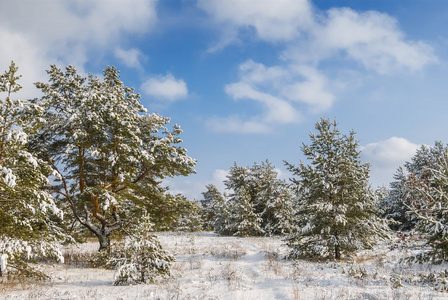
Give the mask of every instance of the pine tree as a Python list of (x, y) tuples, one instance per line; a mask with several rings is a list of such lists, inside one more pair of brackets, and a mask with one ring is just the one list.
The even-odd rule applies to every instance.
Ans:
[(426, 237), (427, 244), (432, 250), (417, 256), (418, 260), (431, 261), (438, 263), (443, 262), (448, 260), (448, 167), (448, 148), (443, 155), (438, 155), (438, 160), (433, 160), (425, 167), (421, 169), (424, 171), (419, 174), (410, 174), (404, 182), (409, 193), (412, 197), (409, 201), (409, 207), (412, 213), (418, 219), (416, 229)]
[(86, 77), (79, 75), (73, 66), (66, 67), (65, 72), (53, 65), (49, 71), (49, 83), (36, 83), (44, 97), (33, 101), (43, 109), (37, 111), (40, 122), (39, 127), (30, 138), (33, 151), (52, 166), (58, 175), (55, 181), (54, 191), (58, 194), (58, 204), (68, 210), (72, 218), (98, 237), (101, 250), (110, 251), (110, 235), (131, 224), (139, 224), (131, 221), (139, 219), (146, 208), (154, 209), (162, 200), (170, 200), (169, 197), (159, 197), (162, 193), (160, 182), (162, 178), (191, 174), (196, 161), (188, 156), (185, 149), (179, 146), (181, 129), (176, 124), (171, 132), (166, 126), (170, 119), (156, 114), (149, 114), (140, 102), (140, 95), (135, 93), (133, 89), (125, 86), (119, 79), (119, 72), (113, 67), (107, 67), (104, 71), (104, 81), (90, 74)]
[(213, 230), (215, 221), (219, 217), (216, 213), (217, 211), (216, 204), (220, 202), (224, 202), (223, 196), (217, 187), (212, 184), (206, 185), (206, 191), (202, 193), (203, 198), (200, 202), (202, 207), (203, 213), (203, 218), (204, 230)]
[(174, 257), (167, 253), (162, 247), (156, 236), (151, 233), (153, 225), (147, 213), (144, 213), (139, 223), (136, 228), (135, 233), (128, 237), (116, 243), (111, 254), (106, 266), (116, 269), (114, 277), (114, 285), (119, 285), (145, 283), (153, 283), (157, 276), (169, 276), (171, 263), (175, 261)]
[(176, 206), (177, 214), (177, 220), (169, 228), (174, 231), (187, 232), (194, 232), (201, 231), (203, 227), (203, 221), (201, 213), (202, 213), (202, 208), (200, 204), (196, 201), (191, 201), (181, 194), (177, 194), (176, 197), (179, 199), (176, 201), (177, 207)]
[[(266, 235), (283, 235), (291, 232), (292, 208), (293, 197), (289, 186), (283, 181), (277, 178), (278, 174), (275, 169), (268, 160), (260, 164), (256, 163), (250, 167), (241, 167), (235, 163), (230, 169), (225, 184), (230, 193), (228, 201), (229, 205), (234, 204), (241, 200), (241, 196), (243, 188), (254, 213), (260, 218), (261, 231)], [(241, 216), (233, 216), (233, 220), (239, 220)], [(257, 231), (256, 235), (259, 235), (259, 231)], [(233, 224), (231, 227), (236, 228)]]
[(213, 226), (213, 230), (217, 233), (221, 235), (227, 236), (233, 234), (232, 215), (234, 208), (234, 203), (226, 200), (226, 195), (222, 196), (219, 192), (212, 200), (212, 209), (214, 216), (215, 216), (211, 225)]
[(291, 234), (293, 230), (294, 208), (294, 195), (292, 190), (288, 184), (284, 181), (278, 180), (273, 193), (268, 193), (270, 197), (262, 197), (266, 199), (265, 208), (263, 211), (261, 216), (263, 223), (262, 227), (266, 235), (270, 236), (275, 235), (279, 235), (283, 236)]
[(263, 230), (261, 227), (261, 219), (257, 213), (256, 213), (250, 198), (250, 194), (246, 191), (244, 187), (241, 187), (238, 191), (233, 200), (234, 204), (232, 214), (232, 229), (233, 235), (244, 237), (251, 236), (258, 236), (262, 234)]
[(370, 248), (381, 239), (388, 238), (388, 230), (386, 222), (377, 216), (377, 210), (378, 200), (369, 185), (369, 164), (362, 164), (360, 158), (359, 143), (355, 139), (353, 130), (348, 136), (341, 134), (337, 127), (336, 120), (332, 123), (327, 119), (322, 119), (316, 125), (317, 134), (310, 133), (311, 145), (302, 145), (301, 149), (311, 164), (307, 165), (301, 161), (298, 167), (285, 162), (289, 170), (299, 177), (292, 180), (297, 186), (300, 196), (297, 206), (295, 226), (295, 233), (287, 242), (293, 249), (291, 256), (296, 257), (319, 257), (341, 259), (344, 255), (348, 256), (361, 249)]
[(411, 177), (413, 182), (417, 179), (423, 182), (431, 182), (433, 175), (429, 170), (437, 168), (437, 164), (445, 154), (448, 148), (443, 146), (442, 142), (436, 142), (433, 147), (422, 146), (416, 153), (411, 160), (406, 162), (403, 167), (399, 167), (394, 176), (395, 181), (390, 184), (391, 188), (389, 196), (384, 199), (381, 204), (382, 209), (385, 211), (384, 216), (389, 219), (396, 221), (397, 225), (391, 225), (391, 229), (405, 231), (412, 230), (416, 225), (418, 221), (416, 217), (412, 212), (410, 206), (413, 201), (417, 200), (421, 196), (408, 184)]
[(59, 241), (66, 238), (57, 223), (63, 216), (62, 211), (56, 207), (52, 197), (47, 189), (49, 184), (48, 177), (52, 170), (46, 163), (29, 152), (26, 146), (28, 135), (33, 129), (33, 117), (25, 114), (30, 108), (30, 104), (25, 101), (11, 99), (13, 95), (22, 88), (18, 82), (20, 76), (17, 75), (18, 67), (12, 62), (8, 70), (0, 78), (0, 93), (5, 93), (6, 97), (0, 99), (0, 258), (0, 276), (8, 271), (17, 274), (26, 276), (35, 275), (42, 278), (43, 274), (32, 269), (27, 262), (32, 258), (53, 257), (63, 261), (62, 255), (59, 249)]

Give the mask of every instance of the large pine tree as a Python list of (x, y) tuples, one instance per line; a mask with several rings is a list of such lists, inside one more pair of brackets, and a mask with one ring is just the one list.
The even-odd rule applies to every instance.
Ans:
[(154, 212), (167, 208), (162, 202), (170, 197), (163, 197), (163, 190), (160, 186), (162, 178), (191, 174), (196, 161), (188, 156), (185, 149), (179, 146), (181, 130), (176, 124), (171, 131), (166, 126), (170, 119), (154, 113), (150, 115), (140, 102), (140, 95), (120, 81), (118, 71), (113, 67), (107, 67), (104, 71), (104, 81), (92, 75), (85, 77), (78, 74), (74, 66), (69, 66), (63, 71), (55, 66), (50, 66), (48, 83), (35, 84), (43, 92), (43, 97), (35, 101), (42, 109), (38, 112), (41, 123), (37, 131), (30, 137), (33, 150), (56, 170), (58, 176), (55, 182), (55, 192), (58, 196), (59, 204), (69, 212), (73, 219), (97, 236), (100, 244), (100, 250), (110, 250), (110, 235), (126, 226), (131, 230), (132, 225), (138, 226), (140, 216), (146, 211)]
[(321, 119), (316, 125), (317, 134), (310, 133), (311, 145), (302, 145), (301, 149), (311, 164), (301, 162), (297, 167), (286, 162), (287, 168), (297, 176), (293, 181), (298, 187), (299, 197), (296, 215), (296, 232), (287, 242), (293, 249), (291, 255), (297, 257), (319, 257), (340, 259), (344, 256), (350, 255), (358, 250), (372, 247), (379, 239), (388, 237), (388, 230), (386, 222), (377, 216), (377, 200), (374, 193), (369, 185), (369, 165), (361, 162), (358, 148), (359, 144), (353, 131), (348, 135), (341, 134), (337, 127), (336, 121), (332, 122), (328, 119)]

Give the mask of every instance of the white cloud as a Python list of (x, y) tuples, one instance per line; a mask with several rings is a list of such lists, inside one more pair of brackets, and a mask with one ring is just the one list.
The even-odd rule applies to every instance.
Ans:
[(144, 93), (151, 96), (155, 98), (160, 98), (172, 101), (182, 99), (188, 97), (188, 91), (187, 86), (183, 79), (176, 79), (172, 74), (168, 73), (166, 76), (160, 75), (152, 77), (147, 80), (142, 84), (141, 88)]
[(117, 47), (114, 52), (114, 55), (123, 62), (126, 66), (134, 68), (141, 69), (141, 65), (140, 60), (143, 56), (142, 52), (138, 49), (137, 48), (133, 48), (128, 50), (125, 50), (119, 47)]
[(331, 82), (316, 69), (312, 67), (303, 65), (294, 66), (295, 71), (304, 78), (302, 81), (296, 81), (282, 87), (282, 93), (286, 98), (300, 102), (303, 102), (309, 105), (312, 111), (318, 113), (326, 110), (330, 108), (335, 100), (335, 96), (330, 91)]
[(264, 116), (260, 117), (265, 123), (291, 123), (298, 122), (302, 119), (300, 115), (291, 104), (284, 100), (280, 98), (273, 96), (269, 94), (258, 91), (253, 87), (246, 83), (242, 82), (231, 84), (226, 86), (226, 93), (230, 95), (235, 99), (249, 99), (258, 101), (262, 103), (265, 108), (266, 112)]
[(234, 116), (224, 119), (215, 119), (209, 122), (215, 130), (220, 131), (247, 133), (263, 133), (270, 132), (273, 125), (280, 124), (300, 123), (303, 119), (302, 113), (298, 110), (300, 106), (307, 108), (313, 112), (320, 112), (329, 109), (334, 101), (335, 97), (330, 90), (331, 85), (326, 77), (313, 68), (306, 66), (279, 66), (267, 67), (263, 64), (249, 60), (240, 65), (240, 81), (226, 85), (225, 90), (227, 94), (236, 100), (247, 99), (261, 103), (263, 110), (263, 114), (250, 116), (250, 121), (242, 121), (240, 116)]
[(236, 29), (253, 29), (260, 39), (268, 41), (287, 41), (295, 38), (300, 35), (301, 30), (310, 26), (312, 22), (312, 6), (308, 0), (278, 0), (274, 1), (268, 0), (229, 0), (225, 1), (217, 0), (198, 0), (198, 6), (212, 16), (214, 20), (223, 30), (225, 38), (219, 42), (222, 44), (229, 44), (232, 42), (231, 37), (237, 38)]
[(119, 44), (124, 34), (146, 32), (152, 29), (157, 19), (155, 7), (157, 0), (140, 0), (120, 1), (116, 0), (80, 1), (71, 0), (63, 1), (44, 0), (40, 1), (26, 0), (21, 1), (7, 0), (0, 2), (0, 32), (2, 39), (0, 46), (0, 70), (5, 70), (12, 59), (19, 67), (19, 71), (23, 76), (22, 82), (25, 96), (30, 97), (37, 92), (29, 83), (46, 80), (45, 70), (52, 64), (72, 64), (81, 70), (87, 61), (87, 56), (93, 53), (100, 55)]
[(227, 179), (227, 174), (228, 176), (229, 172), (228, 170), (216, 169), (213, 173), (210, 180), (210, 183), (214, 185), (218, 188), (221, 193), (223, 193), (226, 191), (226, 187), (224, 183)]
[(208, 120), (206, 124), (207, 127), (214, 131), (221, 132), (247, 133), (256, 133), (258, 134), (271, 132), (271, 127), (259, 121), (254, 120), (248, 121), (244, 121), (238, 116), (228, 116), (230, 117), (223, 118), (215, 117)]
[(366, 68), (381, 73), (387, 73), (400, 69), (415, 71), (421, 70), (426, 65), (437, 61), (430, 46), (420, 41), (407, 40), (404, 33), (400, 30), (397, 20), (386, 14), (374, 11), (358, 12), (348, 8), (333, 8), (325, 12), (320, 12), (307, 0), (280, 0), (276, 1), (264, 0), (198, 0), (198, 6), (208, 13), (224, 34), (216, 49), (220, 49), (234, 42), (240, 41), (238, 31), (252, 28), (255, 37), (270, 42), (284, 42), (285, 48), (282, 58), (300, 63), (309, 63), (316, 64), (327, 58), (337, 56), (342, 52), (350, 59), (360, 63)]
[(359, 63), (367, 69), (382, 74), (405, 70), (418, 71), (427, 65), (437, 61), (432, 48), (423, 42), (407, 40), (404, 33), (399, 29), (397, 20), (386, 14), (373, 11), (363, 12), (357, 12), (348, 8), (333, 8), (328, 11), (325, 17), (310, 30), (308, 39), (305, 44), (301, 39), (288, 45), (282, 55), (283, 59), (304, 63), (318, 63), (326, 59), (342, 55), (349, 59)]
[(363, 159), (371, 163), (371, 181), (374, 186), (383, 185), (387, 186), (393, 179), (393, 175), (399, 166), (402, 166), (405, 162), (410, 160), (415, 154), (417, 149), (421, 147), (421, 145), (415, 144), (403, 138), (395, 137), (388, 138), (389, 139), (375, 143), (371, 143), (361, 147)]
[(328, 12), (328, 20), (324, 27), (318, 31), (316, 38), (320, 44), (328, 48), (338, 50), (345, 50), (351, 58), (362, 63), (366, 68), (375, 70), (380, 73), (388, 73), (397, 68), (404, 68), (414, 71), (422, 69), (427, 64), (435, 61), (431, 48), (422, 42), (414, 42), (406, 40), (403, 32), (400, 31), (397, 25), (397, 20), (385, 14), (371, 11), (363, 13), (359, 13), (347, 8), (342, 9), (333, 9)]
[[(269, 42), (284, 48), (279, 57), (282, 63), (271, 67), (249, 60), (240, 65), (240, 81), (226, 85), (226, 92), (234, 99), (250, 99), (260, 103), (265, 112), (264, 116), (249, 116), (250, 124), (255, 120), (260, 124), (267, 126), (277, 122), (288, 123), (300, 120), (299, 105), (302, 112), (303, 105), (310, 113), (319, 113), (330, 109), (337, 98), (336, 93), (353, 86), (338, 81), (337, 75), (331, 78), (328, 74), (338, 74), (342, 71), (348, 72), (360, 69), (379, 74), (407, 71), (418, 72), (429, 64), (437, 61), (432, 48), (424, 42), (408, 40), (399, 27), (397, 20), (386, 14), (374, 11), (358, 12), (348, 8), (334, 8), (325, 12), (319, 11), (307, 0), (298, 1), (294, 0), (271, 1), (267, 0), (198, 0), (198, 6), (209, 15), (214, 23), (220, 26), (224, 38), (212, 50), (218, 50), (230, 44), (241, 41), (242, 34)], [(246, 132), (254, 132), (246, 122), (232, 116), (230, 124), (244, 126)], [(329, 61), (343, 62), (341, 70), (335, 70)]]

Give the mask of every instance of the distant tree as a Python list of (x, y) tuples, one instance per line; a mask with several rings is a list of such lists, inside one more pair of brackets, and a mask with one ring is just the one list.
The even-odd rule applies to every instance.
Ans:
[(216, 207), (217, 203), (221, 203), (225, 202), (224, 197), (216, 186), (212, 184), (206, 185), (206, 191), (202, 193), (203, 198), (200, 202), (202, 209), (202, 217), (204, 226), (204, 230), (213, 230), (215, 221), (220, 217), (216, 214), (217, 210)]
[(266, 199), (266, 204), (261, 216), (263, 222), (262, 227), (266, 235), (270, 236), (275, 235), (281, 235), (283, 236), (291, 234), (293, 230), (294, 216), (295, 209), (294, 208), (295, 196), (291, 187), (282, 180), (278, 180), (272, 193), (266, 193), (269, 195)]
[(49, 83), (37, 83), (36, 86), (43, 92), (43, 97), (34, 101), (41, 109), (36, 112), (41, 123), (34, 134), (30, 136), (30, 145), (39, 158), (46, 161), (57, 172), (54, 187), (60, 207), (69, 212), (70, 217), (86, 228), (98, 238), (101, 250), (110, 251), (110, 235), (121, 230), (125, 227), (132, 232), (131, 226), (138, 223), (139, 218), (146, 212), (158, 206), (170, 197), (162, 197), (160, 182), (162, 178), (191, 174), (196, 161), (188, 156), (185, 149), (179, 146), (181, 129), (176, 124), (170, 132), (165, 126), (171, 119), (155, 114), (149, 114), (139, 101), (140, 95), (135, 93), (133, 89), (125, 86), (119, 79), (119, 72), (113, 67), (107, 67), (104, 71), (104, 81), (90, 74), (86, 77), (79, 75), (73, 66), (66, 67), (65, 72), (52, 65), (49, 71)]
[(62, 212), (55, 204), (51, 195), (48, 191), (49, 182), (47, 177), (51, 174), (51, 169), (45, 162), (29, 152), (26, 146), (28, 136), (33, 130), (33, 117), (24, 113), (31, 108), (29, 102), (13, 99), (13, 94), (19, 91), (21, 87), (17, 80), (21, 77), (17, 75), (18, 67), (12, 62), (8, 70), (0, 78), (0, 95), (6, 95), (0, 98), (0, 277), (6, 273), (19, 275), (28, 277), (32, 275), (43, 278), (43, 274), (33, 269), (27, 262), (33, 258), (52, 257), (64, 260), (59, 248), (59, 242), (66, 238), (58, 224), (63, 216)]
[(441, 142), (436, 142), (434, 146), (430, 147), (423, 145), (409, 161), (405, 162), (404, 167), (399, 167), (394, 176), (395, 181), (390, 184), (390, 194), (382, 200), (381, 206), (384, 211), (384, 216), (397, 222), (390, 227), (395, 230), (406, 231), (412, 230), (416, 225), (418, 220), (409, 205), (422, 196), (409, 185), (410, 179), (413, 183), (417, 179), (423, 182), (431, 182), (433, 174), (430, 170), (437, 168), (438, 164), (445, 154), (448, 148), (444, 146)]
[(194, 232), (201, 231), (203, 227), (202, 208), (198, 201), (192, 201), (188, 200), (184, 195), (179, 194), (175, 196), (179, 199), (176, 201), (177, 207), (177, 219), (170, 227), (173, 231), (188, 232)]
[[(242, 216), (235, 215), (242, 211), (237, 209), (237, 203), (243, 199), (249, 203), (252, 208), (253, 214), (259, 218), (261, 231), (254, 230), (258, 236), (262, 231), (264, 235), (282, 235), (290, 233), (292, 228), (291, 224), (293, 207), (293, 194), (289, 186), (283, 181), (277, 178), (278, 174), (275, 169), (268, 160), (260, 164), (256, 163), (250, 167), (242, 167), (235, 163), (230, 169), (225, 184), (229, 192), (228, 205), (234, 205), (232, 215), (232, 222), (237, 220), (241, 221)], [(238, 226), (234, 224), (230, 226), (235, 233)]]
[(388, 230), (386, 221), (377, 216), (378, 200), (369, 185), (369, 164), (362, 164), (360, 158), (359, 143), (355, 139), (353, 130), (348, 136), (340, 133), (336, 121), (332, 122), (327, 119), (321, 119), (316, 125), (317, 134), (310, 133), (311, 145), (302, 145), (301, 149), (310, 162), (309, 166), (302, 162), (297, 166), (285, 162), (289, 170), (296, 176), (293, 181), (297, 186), (300, 196), (297, 206), (295, 225), (295, 232), (288, 241), (289, 246), (293, 248), (291, 257), (319, 257), (340, 259), (345, 255), (350, 255), (361, 249), (370, 248), (380, 240), (388, 238)]
[(235, 195), (233, 199), (232, 222), (231, 224), (233, 235), (245, 237), (250, 236), (257, 236), (261, 235), (264, 231), (261, 227), (261, 219), (255, 210), (251, 201), (249, 193), (248, 193), (243, 186)]

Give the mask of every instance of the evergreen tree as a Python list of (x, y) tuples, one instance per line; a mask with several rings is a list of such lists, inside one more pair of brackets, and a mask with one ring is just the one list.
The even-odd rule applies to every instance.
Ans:
[[(283, 235), (291, 232), (291, 224), (293, 207), (292, 203), (293, 199), (292, 193), (289, 186), (283, 181), (277, 178), (278, 174), (275, 169), (268, 160), (259, 164), (255, 163), (250, 167), (243, 167), (239, 166), (235, 163), (230, 169), (225, 184), (230, 193), (228, 203), (236, 204), (241, 199), (241, 195), (245, 194), (253, 210), (253, 213), (261, 219), (260, 224), (262, 231), (265, 235)], [(234, 215), (232, 220), (240, 220), (241, 216)], [(237, 225), (234, 224), (230, 226), (237, 229)], [(233, 212), (236, 213), (241, 210), (237, 210)]]
[(175, 261), (174, 257), (168, 254), (162, 247), (156, 236), (151, 234), (152, 228), (152, 224), (149, 216), (145, 213), (141, 218), (140, 222), (137, 226), (134, 234), (116, 243), (111, 254), (106, 266), (117, 269), (114, 276), (114, 285), (119, 285), (145, 283), (154, 283), (156, 276), (169, 276), (171, 263)]
[(275, 235), (281, 235), (283, 236), (291, 234), (293, 230), (294, 210), (294, 195), (292, 190), (288, 184), (284, 181), (278, 180), (273, 193), (269, 193), (270, 197), (265, 198), (266, 200), (265, 208), (262, 213), (262, 219), (263, 223), (262, 227), (266, 235), (270, 236)]
[(261, 227), (261, 219), (257, 213), (256, 213), (250, 198), (250, 194), (246, 191), (244, 187), (241, 187), (238, 191), (233, 200), (234, 204), (233, 207), (232, 216), (233, 218), (231, 227), (234, 227), (230, 230), (235, 233), (233, 235), (245, 237), (248, 236), (258, 236), (262, 234), (263, 230)]
[(216, 213), (217, 211), (216, 204), (224, 201), (223, 196), (217, 187), (212, 184), (206, 185), (206, 191), (202, 193), (203, 198), (200, 202), (202, 207), (203, 213), (203, 218), (204, 230), (213, 230), (215, 221), (219, 217)]
[(409, 207), (412, 213), (418, 220), (416, 228), (420, 232), (426, 237), (428, 246), (433, 249), (429, 252), (419, 255), (418, 258), (422, 260), (428, 260), (439, 263), (448, 260), (448, 149), (446, 149), (444, 154), (439, 156), (437, 160), (433, 161), (424, 168), (422, 173), (418, 174), (410, 174), (405, 182), (406, 188), (412, 196), (409, 200)]
[(173, 231), (190, 232), (194, 232), (201, 231), (203, 227), (202, 208), (198, 201), (192, 201), (188, 200), (184, 195), (179, 194), (175, 196), (179, 199), (176, 201), (177, 207), (177, 220), (172, 224), (171, 228)]
[(391, 229), (408, 231), (413, 229), (418, 221), (416, 217), (412, 212), (410, 207), (411, 203), (418, 199), (421, 195), (414, 190), (409, 184), (410, 177), (414, 181), (417, 179), (428, 184), (430, 183), (434, 174), (428, 170), (436, 169), (440, 160), (445, 154), (448, 148), (444, 146), (441, 142), (436, 142), (433, 147), (422, 146), (412, 158), (412, 159), (404, 164), (404, 168), (400, 167), (394, 175), (395, 181), (390, 184), (390, 194), (382, 201), (381, 206), (384, 211), (384, 217), (394, 220), (397, 224), (391, 225)]
[(101, 250), (110, 251), (110, 235), (132, 224), (139, 224), (131, 221), (138, 220), (146, 209), (154, 207), (169, 197), (159, 197), (162, 193), (160, 182), (162, 178), (191, 174), (196, 161), (186, 155), (186, 149), (179, 146), (181, 129), (176, 124), (171, 132), (165, 126), (171, 119), (155, 114), (149, 114), (139, 101), (140, 95), (135, 93), (133, 89), (125, 86), (119, 79), (119, 72), (113, 67), (107, 67), (104, 71), (104, 81), (92, 75), (85, 77), (78, 74), (73, 66), (66, 67), (65, 72), (53, 65), (49, 71), (49, 83), (36, 83), (44, 97), (33, 101), (39, 106), (39, 129), (29, 138), (33, 151), (52, 166), (58, 175), (55, 181), (54, 191), (58, 196), (59, 205), (70, 212), (71, 217), (98, 237)]
[(28, 135), (33, 129), (32, 123), (33, 117), (23, 113), (30, 109), (28, 101), (14, 100), (12, 96), (21, 89), (17, 73), (18, 67), (12, 62), (8, 70), (0, 78), (0, 93), (7, 95), (0, 98), (0, 276), (8, 272), (26, 276), (35, 275), (42, 278), (42, 274), (32, 269), (26, 262), (33, 258), (46, 257), (55, 257), (63, 260), (59, 247), (59, 241), (65, 237), (58, 225), (58, 221), (63, 217), (62, 211), (56, 207), (52, 197), (47, 189), (49, 182), (47, 177), (51, 172), (51, 168), (42, 160), (30, 153), (26, 147)]
[(232, 216), (234, 203), (226, 200), (226, 195), (223, 196), (219, 194), (216, 194), (216, 197), (213, 198), (212, 206), (212, 210), (214, 214), (214, 221), (212, 222), (213, 230), (217, 233), (224, 236), (234, 234), (233, 230), (234, 226), (232, 224)]
[(317, 134), (310, 133), (311, 145), (302, 145), (301, 149), (311, 164), (307, 165), (301, 161), (298, 167), (285, 162), (289, 170), (299, 177), (292, 180), (297, 186), (300, 196), (296, 213), (295, 232), (287, 242), (293, 249), (291, 256), (312, 257), (320, 257), (340, 259), (344, 255), (350, 255), (361, 249), (370, 248), (382, 238), (388, 238), (388, 229), (385, 221), (377, 216), (378, 200), (369, 185), (369, 164), (362, 164), (360, 158), (359, 143), (355, 139), (353, 130), (348, 136), (341, 134), (337, 127), (336, 120), (332, 123), (327, 119), (321, 119), (316, 125)]

